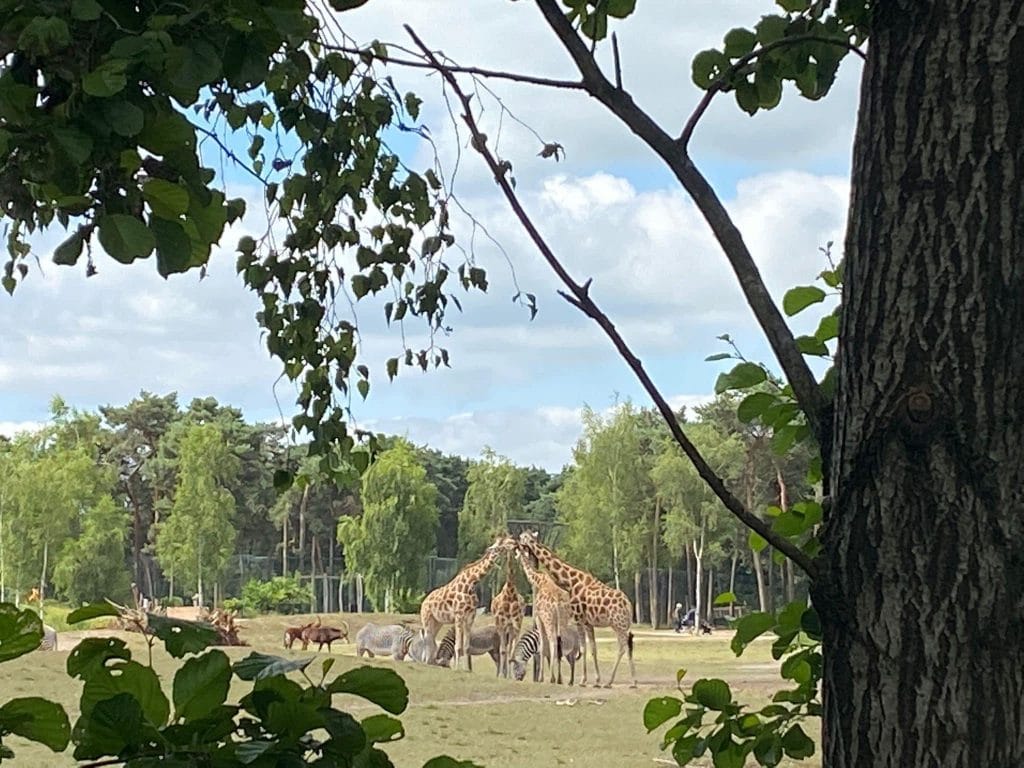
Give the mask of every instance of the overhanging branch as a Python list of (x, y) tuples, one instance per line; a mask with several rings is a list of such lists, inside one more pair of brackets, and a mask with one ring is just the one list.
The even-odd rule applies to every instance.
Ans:
[(628, 92), (614, 85), (607, 79), (555, 0), (536, 0), (537, 5), (547, 22), (570, 55), (582, 76), (586, 92), (604, 105), (661, 157), (697, 205), (723, 250), (739, 282), (747, 301), (766, 336), (820, 446), (826, 449), (830, 427), (826, 422), (826, 404), (819, 387), (796, 342), (792, 333), (771, 297), (741, 234), (708, 181), (692, 162), (680, 142), (669, 135), (645, 112), (637, 106)]
[(550, 248), (523, 207), (507, 176), (507, 170), (491, 151), (473, 116), (470, 100), (460, 87), (454, 73), (437, 60), (411, 28), (406, 24), (407, 32), (445, 79), (461, 103), (464, 120), (472, 135), (472, 146), (481, 153), (510, 206), (535, 245), (567, 290), (558, 293), (596, 322), (612, 342), (618, 352), (637, 377), (667, 424), (674, 439), (692, 463), (700, 476), (733, 515), (793, 561), (813, 579), (817, 573), (810, 557), (789, 540), (775, 532), (766, 522), (752, 513), (729, 490), (685, 433), (670, 406), (610, 319), (590, 297), (590, 279), (581, 285), (568, 272)]

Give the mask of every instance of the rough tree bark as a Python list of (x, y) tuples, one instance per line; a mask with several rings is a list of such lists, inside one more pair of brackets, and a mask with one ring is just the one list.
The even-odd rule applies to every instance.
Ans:
[(989, 0), (947, 0), (927, 3), (889, 2), (876, 4), (855, 142), (837, 392), (828, 486), (832, 506), (824, 528), (823, 578), (813, 591), (824, 629), (824, 766), (1011, 766), (1024, 764), (1024, 422), (1024, 218), (1020, 211), (1024, 180), (1024, 3)]

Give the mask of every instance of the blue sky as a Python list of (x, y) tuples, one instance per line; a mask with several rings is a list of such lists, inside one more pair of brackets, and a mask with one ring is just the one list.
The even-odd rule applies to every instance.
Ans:
[[(708, 397), (723, 363), (704, 363), (705, 356), (725, 349), (715, 336), (729, 332), (749, 358), (773, 362), (722, 256), (696, 210), (654, 156), (602, 109), (583, 95), (491, 83), (508, 108), (545, 138), (565, 145), (566, 159), (557, 163), (537, 157), (538, 140), (506, 119), (502, 133), (501, 154), (513, 160), (522, 201), (556, 251), (578, 278), (594, 277), (594, 294), (674, 403), (692, 403)], [(44, 421), (53, 393), (82, 408), (127, 401), (141, 389), (179, 392), (180, 400), (209, 395), (239, 406), (254, 420), (291, 416), (295, 392), (263, 349), (253, 315), (258, 305), (234, 274), (233, 246), (241, 234), (261, 229), (256, 214), (227, 233), (202, 283), (195, 274), (160, 280), (152, 263), (123, 268), (100, 254), (99, 275), (86, 281), (81, 269), (55, 268), (45, 257), (63, 237), (51, 232), (35, 243), (43, 264), (6, 303), (6, 332), (0, 340), (0, 430)], [(648, 404), (637, 383), (596, 327), (555, 295), (555, 279), (523, 235), (474, 152), (464, 152), (456, 188), (461, 200), (502, 244), (512, 260), (521, 289), (537, 294), (540, 310), (535, 321), (509, 301), (514, 290), (504, 256), (482, 243), (475, 256), (490, 272), (491, 292), (463, 296), (464, 313), (450, 315), (455, 331), (446, 341), (454, 369), (423, 374), (407, 368), (389, 385), (382, 362), (399, 351), (397, 335), (386, 330), (378, 303), (358, 308), (365, 352), (374, 374), (370, 400), (353, 405), (360, 425), (408, 435), (412, 440), (473, 457), (487, 445), (522, 463), (560, 468), (579, 434), (579, 409), (585, 404), (601, 409), (624, 397)], [(773, 295), (812, 279), (826, 265), (816, 249), (833, 238), (840, 253), (848, 193), (847, 184), (859, 65), (850, 60), (829, 99), (812, 105), (788, 90), (779, 109), (750, 119), (727, 96), (713, 104), (693, 139), (692, 154), (736, 219)], [(500, 2), (483, 18), (451, 23), (457, 0), (374, 0), (342, 19), (354, 39), (405, 40), (400, 24), (407, 21), (430, 44), (462, 63), (566, 78), (574, 74), (532, 5)], [(625, 79), (639, 103), (674, 133), (701, 96), (688, 77), (690, 58), (732, 28), (773, 10), (768, 0), (693, 1), (684, 19), (673, 0), (648, 0), (620, 29)], [(441, 105), (437, 83), (417, 73), (395, 72), (400, 89), (414, 89), (424, 100), (423, 115), (449, 168), (459, 142)], [(251, 198), (250, 213), (258, 210), (259, 192), (243, 172), (228, 171), (229, 192)], [(408, 133), (393, 141), (416, 167), (427, 160)], [(484, 120), (497, 118), (497, 106), (490, 103)], [(495, 39), (516, 40), (516, 45), (493, 46)], [(807, 331), (812, 317), (795, 326)]]

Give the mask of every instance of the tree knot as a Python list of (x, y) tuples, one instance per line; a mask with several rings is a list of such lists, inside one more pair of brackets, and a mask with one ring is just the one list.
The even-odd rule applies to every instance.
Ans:
[(910, 389), (906, 397), (906, 403), (907, 415), (911, 422), (922, 425), (926, 424), (933, 418), (934, 412), (934, 402), (931, 393), (926, 389), (918, 387)]

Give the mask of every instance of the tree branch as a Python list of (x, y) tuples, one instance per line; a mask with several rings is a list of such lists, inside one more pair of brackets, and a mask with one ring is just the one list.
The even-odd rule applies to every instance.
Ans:
[(618, 352), (637, 377), (667, 424), (673, 437), (694, 466), (700, 476), (733, 515), (793, 561), (813, 579), (817, 572), (811, 559), (792, 542), (771, 529), (767, 523), (752, 513), (728, 489), (684, 432), (671, 407), (653, 382), (640, 361), (627, 344), (610, 319), (590, 297), (591, 279), (581, 284), (574, 279), (554, 254), (524, 209), (507, 177), (507, 166), (503, 166), (490, 150), (473, 116), (469, 97), (463, 92), (453, 72), (435, 58), (411, 28), (406, 24), (406, 30), (447, 82), (460, 101), (463, 111), (463, 117), (473, 137), (471, 145), (481, 153), (510, 206), (545, 260), (568, 290), (559, 292), (566, 300), (596, 322), (612, 342)]
[[(466, 74), (485, 78), (498, 79), (560, 89), (579, 90), (585, 90), (584, 82), (542, 77), (505, 71), (445, 64), (445, 68), (454, 73)], [(428, 61), (421, 61), (393, 57), (388, 55), (382, 56), (374, 54), (375, 58), (385, 63), (415, 68), (437, 70), (436, 66)], [(321, 43), (322, 49), (357, 55), (366, 53), (365, 49)]]
[(771, 297), (742, 236), (711, 186), (686, 153), (685, 148), (668, 134), (645, 112), (637, 106), (629, 93), (608, 81), (555, 0), (536, 0), (537, 6), (575, 63), (582, 76), (586, 92), (604, 105), (661, 157), (697, 205), (723, 250), (739, 282), (746, 299), (769, 342), (820, 446), (826, 450), (831, 425), (826, 422), (827, 408), (819, 387), (796, 342), (792, 333)]
[(782, 38), (753, 51), (740, 58), (713, 82), (687, 121), (681, 134), (677, 140), (683, 152), (687, 151), (689, 142), (698, 122), (706, 111), (715, 95), (720, 92), (724, 92), (724, 88), (738, 72), (756, 58), (777, 48), (796, 43), (816, 41), (843, 47), (864, 59), (865, 55), (858, 47), (848, 41), (836, 39), (810, 34)]

